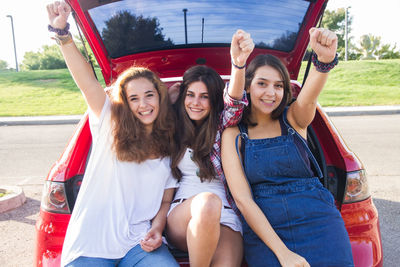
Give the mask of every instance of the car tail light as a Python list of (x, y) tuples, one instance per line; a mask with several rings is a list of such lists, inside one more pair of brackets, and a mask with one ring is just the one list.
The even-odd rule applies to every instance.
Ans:
[(370, 195), (368, 183), (366, 175), (365, 170), (361, 170), (359, 171), (351, 172), (347, 173), (347, 177), (345, 193), (344, 202), (342, 203), (351, 203), (361, 201), (369, 197), (370, 197)]
[(44, 188), (42, 197), (41, 206), (44, 210), (56, 213), (64, 213), (68, 214), (71, 213), (68, 203), (67, 196), (64, 183), (49, 181), (45, 181)]

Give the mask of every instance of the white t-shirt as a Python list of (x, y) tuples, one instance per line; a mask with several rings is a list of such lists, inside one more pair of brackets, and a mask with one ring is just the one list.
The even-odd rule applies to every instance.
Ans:
[(151, 227), (151, 221), (159, 210), (165, 189), (178, 187), (177, 182), (172, 176), (169, 164), (169, 158), (147, 160), (139, 164), (134, 162), (120, 162), (111, 148), (113, 140), (111, 118), (111, 103), (107, 97), (99, 119), (89, 111), (89, 120), (93, 143), (90, 157), (84, 177), (68, 227), (63, 247), (61, 265), (63, 266), (82, 256), (115, 259), (124, 257), (128, 251), (139, 243)]

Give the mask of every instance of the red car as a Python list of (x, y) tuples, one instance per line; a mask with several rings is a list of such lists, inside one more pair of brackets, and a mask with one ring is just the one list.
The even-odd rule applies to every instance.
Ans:
[[(250, 32), (256, 45), (250, 59), (261, 53), (270, 53), (280, 58), (290, 71), (295, 96), (301, 89), (301, 85), (296, 81), (309, 39), (308, 30), (318, 24), (328, 0), (288, 0), (282, 1), (268, 0), (264, 1), (250, 0), (246, 1), (216, 0), (193, 1), (179, 0), (150, 0), (126, 1), (106, 0), (102, 1), (82, 0), (69, 0), (79, 27), (90, 45), (103, 74), (106, 84), (110, 85), (124, 69), (133, 65), (147, 67), (154, 71), (168, 84), (181, 80), (184, 71), (192, 65), (203, 64), (213, 67), (224, 79), (228, 81), (231, 67), (229, 49), (232, 34), (240, 28)], [(362, 164), (353, 152), (349, 150), (345, 143), (323, 110), (319, 106), (314, 120), (308, 131), (308, 142), (323, 171), (324, 176), (321, 182), (333, 195), (344, 220), (351, 242), (355, 266), (359, 267), (382, 266), (383, 257), (378, 215), (369, 192), (367, 178)], [(59, 266), (64, 238), (70, 217), (85, 171), (86, 164), (90, 155), (91, 139), (87, 116), (84, 115), (68, 145), (60, 158), (51, 169), (45, 183), (39, 218), (36, 224), (37, 237), (35, 259), (35, 266)], [(188, 265), (187, 253), (172, 251), (182, 267)]]

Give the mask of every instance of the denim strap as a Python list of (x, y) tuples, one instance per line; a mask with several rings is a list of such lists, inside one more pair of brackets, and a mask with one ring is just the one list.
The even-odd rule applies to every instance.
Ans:
[(297, 131), (293, 129), (287, 121), (287, 109), (288, 111), (287, 107), (284, 111), (283, 116), (283, 121), (285, 124), (288, 130), (288, 134), (289, 133), (293, 135), (299, 139), (303, 145), (308, 156), (315, 168), (317, 172), (319, 178), (322, 179), (323, 177), (323, 175), (318, 163), (308, 146), (304, 139)]

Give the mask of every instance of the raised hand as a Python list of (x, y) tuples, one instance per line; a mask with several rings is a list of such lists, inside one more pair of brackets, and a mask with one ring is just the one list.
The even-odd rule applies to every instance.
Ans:
[(312, 28), (309, 30), (310, 36), (310, 45), (311, 47), (317, 55), (319, 61), (325, 63), (329, 63), (333, 61), (335, 57), (337, 48), (337, 37), (335, 33), (327, 29), (319, 28)]
[(53, 28), (60, 29), (64, 29), (66, 26), (69, 14), (71, 13), (71, 8), (68, 4), (63, 1), (55, 1), (54, 3), (47, 5), (47, 9), (49, 21), (49, 23)]
[(176, 104), (175, 103), (179, 97), (180, 91), (181, 82), (177, 82), (172, 85), (172, 86), (168, 88), (168, 93), (170, 101), (172, 104)]
[(233, 63), (238, 66), (242, 66), (245, 65), (247, 59), (253, 50), (254, 48), (254, 43), (250, 36), (250, 34), (244, 31), (239, 29), (239, 31), (238, 29), (234, 35), (233, 34), (231, 45), (230, 52)]

